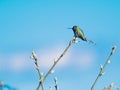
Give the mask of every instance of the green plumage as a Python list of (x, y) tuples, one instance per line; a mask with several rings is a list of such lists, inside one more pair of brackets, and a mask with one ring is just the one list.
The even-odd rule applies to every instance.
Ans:
[(83, 41), (87, 41), (87, 40), (82, 29), (77, 26), (73, 26), (72, 30), (73, 30), (75, 38), (79, 38), (83, 40)]
[(84, 41), (90, 41), (88, 42), (92, 43), (96, 45), (93, 41), (86, 38), (82, 29), (77, 26), (73, 26), (72, 29), (74, 33), (74, 37), (77, 38), (79, 38), (83, 40)]

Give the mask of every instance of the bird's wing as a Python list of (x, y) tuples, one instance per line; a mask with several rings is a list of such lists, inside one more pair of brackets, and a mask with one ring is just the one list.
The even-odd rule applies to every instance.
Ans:
[(83, 38), (85, 36), (83, 30), (80, 28), (79, 27), (78, 34), (81, 35)]

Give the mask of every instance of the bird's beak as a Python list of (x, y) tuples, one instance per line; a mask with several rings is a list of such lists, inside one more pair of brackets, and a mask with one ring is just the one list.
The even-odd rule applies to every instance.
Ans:
[(66, 28), (69, 29), (73, 29), (71, 28)]

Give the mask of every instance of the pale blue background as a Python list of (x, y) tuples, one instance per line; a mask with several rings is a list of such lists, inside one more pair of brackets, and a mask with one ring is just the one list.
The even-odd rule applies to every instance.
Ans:
[[(89, 43), (86, 43), (82, 41), (73, 46), (65, 57), (71, 55), (67, 62), (68, 64), (64, 65), (64, 67), (61, 66), (57, 67), (56, 65), (55, 73), (48, 78), (45, 83), (46, 87), (45, 90), (49, 90), (49, 85), (54, 86), (53, 78), (57, 75), (58, 79), (60, 90), (89, 90), (95, 79), (98, 73), (100, 68), (99, 69), (100, 64), (104, 64), (104, 63), (108, 56), (110, 52), (112, 47), (115, 45), (118, 47), (117, 50), (111, 59), (111, 64), (106, 67), (105, 71), (105, 75), (100, 79), (95, 88), (95, 90), (102, 90), (103, 86), (107, 86), (112, 82), (119, 86), (120, 86), (120, 47), (120, 1), (118, 0), (0, 0), (0, 81), (4, 81), (5, 83), (17, 88), (20, 90), (35, 90), (38, 84), (38, 80), (39, 78), (37, 72), (34, 67), (34, 61), (29, 59), (29, 57), (33, 49), (37, 52), (41, 52), (39, 56), (44, 55), (44, 51), (50, 53), (50, 49), (54, 51), (54, 46), (57, 54), (60, 49), (61, 53), (67, 45), (69, 41), (73, 38), (73, 31), (66, 28), (72, 27), (73, 25), (77, 25), (83, 29), (87, 37), (91, 39), (97, 43), (96, 47)], [(94, 59), (90, 65), (91, 66), (82, 66), (78, 63), (81, 58), (82, 54), (88, 56), (91, 52), (96, 55), (93, 55)], [(18, 69), (16, 68), (20, 60), (22, 60), (22, 63)], [(41, 68), (43, 72), (48, 71), (48, 68)], [(65, 58), (61, 59), (64, 63)], [(17, 64), (17, 58), (20, 59)], [(54, 58), (57, 56), (53, 56), (53, 60)], [(14, 56), (14, 61), (13, 59)]]

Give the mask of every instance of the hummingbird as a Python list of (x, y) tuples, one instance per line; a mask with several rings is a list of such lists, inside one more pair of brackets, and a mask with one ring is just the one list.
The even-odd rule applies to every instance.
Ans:
[(82, 29), (75, 25), (71, 28), (67, 28), (70, 29), (72, 29), (74, 33), (74, 37), (76, 38), (80, 38), (81, 40), (90, 42), (91, 43), (95, 44), (93, 41), (86, 38)]

